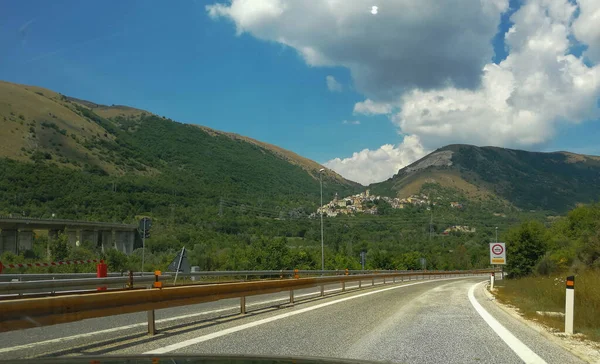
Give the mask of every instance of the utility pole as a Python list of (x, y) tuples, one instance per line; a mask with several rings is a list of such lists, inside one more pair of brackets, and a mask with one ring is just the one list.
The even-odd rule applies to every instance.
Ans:
[(145, 220), (141, 220), (143, 221), (142, 226), (143, 224), (143, 233), (142, 237), (143, 247), (142, 258), (141, 275), (143, 276), (144, 269), (145, 255), (145, 246), (146, 228), (146, 224)]
[(433, 204), (430, 199), (430, 205), (431, 213), (430, 217), (429, 234), (429, 240), (431, 240), (432, 236), (433, 228), (432, 230), (433, 214)]
[(322, 178), (322, 174), (324, 171), (323, 167), (319, 172), (320, 180), (320, 195), (321, 199), (320, 206), (321, 214), (320, 218), (321, 224), (321, 247), (322, 249), (321, 270), (324, 271), (324, 238), (323, 217), (323, 191)]
[(361, 263), (362, 269), (364, 272), (365, 268), (366, 253), (365, 251), (361, 251), (360, 255), (361, 257)]

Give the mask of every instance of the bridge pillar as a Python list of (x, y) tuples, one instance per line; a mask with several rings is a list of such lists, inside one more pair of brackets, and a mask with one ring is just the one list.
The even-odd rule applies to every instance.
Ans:
[(116, 249), (120, 251), (121, 252), (126, 253), (126, 249), (127, 241), (126, 231), (115, 231), (115, 241)]
[(34, 237), (33, 231), (29, 230), (20, 230), (18, 233), (18, 251), (21, 252), (27, 250), (32, 250), (33, 248), (33, 235)]
[(133, 251), (135, 240), (135, 232), (133, 231), (128, 231), (127, 233), (127, 237), (126, 254), (130, 255)]
[(50, 242), (58, 238), (58, 237), (60, 230), (56, 229), (51, 229), (53, 230), (48, 230), (48, 241), (46, 249), (47, 254), (47, 258), (49, 259), (51, 258), (51, 254), (49, 246), (50, 246)]
[(114, 245), (116, 249), (128, 255), (132, 253), (134, 245), (135, 239), (135, 231), (124, 231), (114, 230)]
[(101, 236), (101, 242), (102, 252), (106, 252), (111, 249), (115, 249), (115, 242), (113, 234), (115, 232), (111, 230), (112, 231), (102, 231), (100, 232)]
[(94, 230), (82, 230), (81, 235), (81, 243), (86, 242), (91, 242), (94, 247), (98, 246), (98, 231)]
[(18, 254), (17, 247), (17, 230), (7, 229), (3, 229), (0, 233), (0, 239), (2, 248), (2, 252), (10, 251), (15, 254)]
[(70, 229), (65, 231), (65, 234), (66, 232), (68, 238), (68, 242), (71, 247), (75, 247), (78, 240), (80, 243), (80, 245), (83, 241), (82, 236), (82, 231), (80, 230)]

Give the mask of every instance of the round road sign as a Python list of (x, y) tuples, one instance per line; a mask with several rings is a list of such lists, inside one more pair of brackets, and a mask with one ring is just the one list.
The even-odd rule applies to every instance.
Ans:
[(501, 255), (504, 251), (504, 249), (501, 244), (496, 244), (492, 246), (492, 252), (497, 255)]

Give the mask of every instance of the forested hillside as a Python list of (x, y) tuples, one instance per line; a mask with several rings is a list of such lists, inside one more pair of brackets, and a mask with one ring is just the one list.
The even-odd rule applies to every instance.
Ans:
[[(206, 269), (253, 269), (320, 268), (320, 220), (309, 216), (315, 212), (320, 200), (319, 164), (278, 147), (242, 136), (178, 122), (131, 107), (100, 105), (35, 87), (0, 83), (0, 142), (0, 215), (78, 219), (134, 223), (144, 215), (154, 220), (150, 238), (146, 242), (146, 269), (164, 269), (182, 246), (187, 246), (191, 264)], [(548, 222), (545, 212), (520, 211), (505, 199), (473, 183), (465, 190), (430, 179), (408, 186), (402, 193), (425, 193), (431, 198), (431, 205), (393, 209), (382, 200), (377, 201), (377, 215), (363, 214), (324, 219), (325, 262), (328, 269), (359, 268), (359, 253), (367, 251), (367, 269), (421, 269), (420, 258), (425, 258), (429, 269), (479, 268), (487, 266), (487, 245), (497, 231), (501, 234), (524, 218), (534, 218), (542, 222)], [(38, 233), (34, 250), (17, 256), (6, 253), (2, 262), (97, 257), (102, 255), (97, 246), (67, 247), (64, 237), (52, 243), (50, 258), (46, 254), (46, 237)], [(362, 191), (366, 188), (346, 179), (327, 169), (323, 174), (324, 199), (329, 202), (336, 193), (342, 197)], [(127, 257), (113, 251), (105, 254), (113, 270), (141, 269), (141, 244), (138, 240), (133, 256)], [(453, 208), (451, 203), (460, 203), (460, 208)], [(387, 192), (397, 193), (390, 187)]]
[(566, 152), (543, 153), (492, 147), (479, 147), (468, 145), (450, 145), (439, 149), (418, 161), (402, 169), (389, 180), (369, 186), (375, 192), (387, 195), (400, 195), (419, 190), (424, 183), (433, 182), (461, 191), (471, 200), (496, 200), (526, 210), (543, 210), (564, 213), (578, 204), (598, 201), (600, 194), (600, 157), (583, 155)]

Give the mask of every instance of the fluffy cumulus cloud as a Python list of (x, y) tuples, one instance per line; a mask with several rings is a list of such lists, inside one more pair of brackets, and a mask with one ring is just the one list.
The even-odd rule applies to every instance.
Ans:
[(378, 103), (373, 101), (369, 99), (364, 100), (366, 101), (359, 102), (355, 104), (354, 109), (354, 114), (374, 115), (383, 114), (387, 114), (391, 113), (392, 109), (391, 105), (387, 103)]
[(207, 6), (208, 14), (215, 19), (224, 18), (233, 21), (239, 34), (248, 33), (260, 39), (284, 44), (296, 50), (310, 66), (343, 66), (350, 69), (356, 89), (365, 94), (382, 99), (391, 99), (399, 92), (414, 87), (430, 89), (451, 83), (461, 87), (472, 87), (478, 84), (481, 67), (492, 57), (493, 51), (489, 40), (496, 34), (499, 15), (508, 8), (508, 0), (460, 0), (461, 6), (457, 6), (455, 1), (423, 0), (378, 0), (378, 10), (375, 17), (372, 13), (373, 0), (231, 0), (226, 3), (217, 3)]
[(341, 92), (343, 89), (342, 85), (336, 80), (334, 76), (329, 75), (327, 76), (326, 77), (326, 82), (328, 90), (332, 92)]
[[(508, 0), (461, 0), (456, 2), (432, 0), (399, 0), (379, 1), (377, 15), (370, 14), (372, 1), (318, 0), (293, 1), (273, 0), (233, 0), (228, 3), (211, 5), (206, 9), (213, 18), (227, 18), (235, 24), (238, 33), (247, 32), (260, 39), (281, 43), (295, 49), (310, 66), (343, 66), (350, 70), (356, 90), (366, 97), (354, 106), (354, 114), (388, 115), (401, 134), (408, 135), (399, 146), (385, 145), (376, 150), (363, 150), (348, 158), (337, 158), (328, 162), (328, 166), (346, 177), (364, 182), (385, 179), (426, 151), (451, 143), (462, 143), (533, 148), (551, 140), (555, 135), (558, 125), (579, 123), (600, 118), (598, 103), (600, 93), (600, 0), (526, 0), (511, 17), (512, 26), (504, 36), (509, 56), (498, 64), (491, 63), (493, 52), (491, 40), (497, 31), (502, 13), (508, 10)], [(584, 50), (581, 56), (572, 53), (575, 48)]]
[(325, 163), (325, 166), (336, 171), (347, 178), (365, 185), (375, 182), (379, 182), (388, 178), (394, 173), (406, 165), (424, 156), (426, 152), (421, 145), (417, 136), (406, 136), (401, 144), (396, 146), (388, 144), (382, 146), (376, 150), (365, 149), (359, 152), (355, 152), (352, 156), (344, 159), (336, 158)]
[(596, 0), (578, 0), (581, 12), (580, 14), (573, 24), (573, 28), (576, 38), (588, 46), (587, 55), (593, 62), (600, 62), (600, 1)]
[[(433, 90), (415, 89), (404, 94), (397, 105), (400, 111), (393, 116), (391, 120), (405, 133), (419, 135), (427, 148), (449, 143), (465, 143), (519, 147), (531, 147), (551, 140), (555, 135), (556, 126), (561, 123), (578, 123), (599, 118), (600, 114), (597, 105), (600, 94), (600, 66), (587, 66), (583, 59), (571, 55), (573, 29), (582, 21), (586, 23), (585, 28), (590, 21), (587, 12), (597, 12), (598, 6), (580, 9), (580, 18), (574, 19), (578, 7), (567, 0), (529, 0), (510, 19), (515, 23), (506, 34), (506, 43), (510, 51), (509, 56), (499, 64), (487, 64), (483, 69), (481, 85), (473, 91), (449, 87)], [(597, 48), (590, 44), (588, 50), (591, 58)]]

